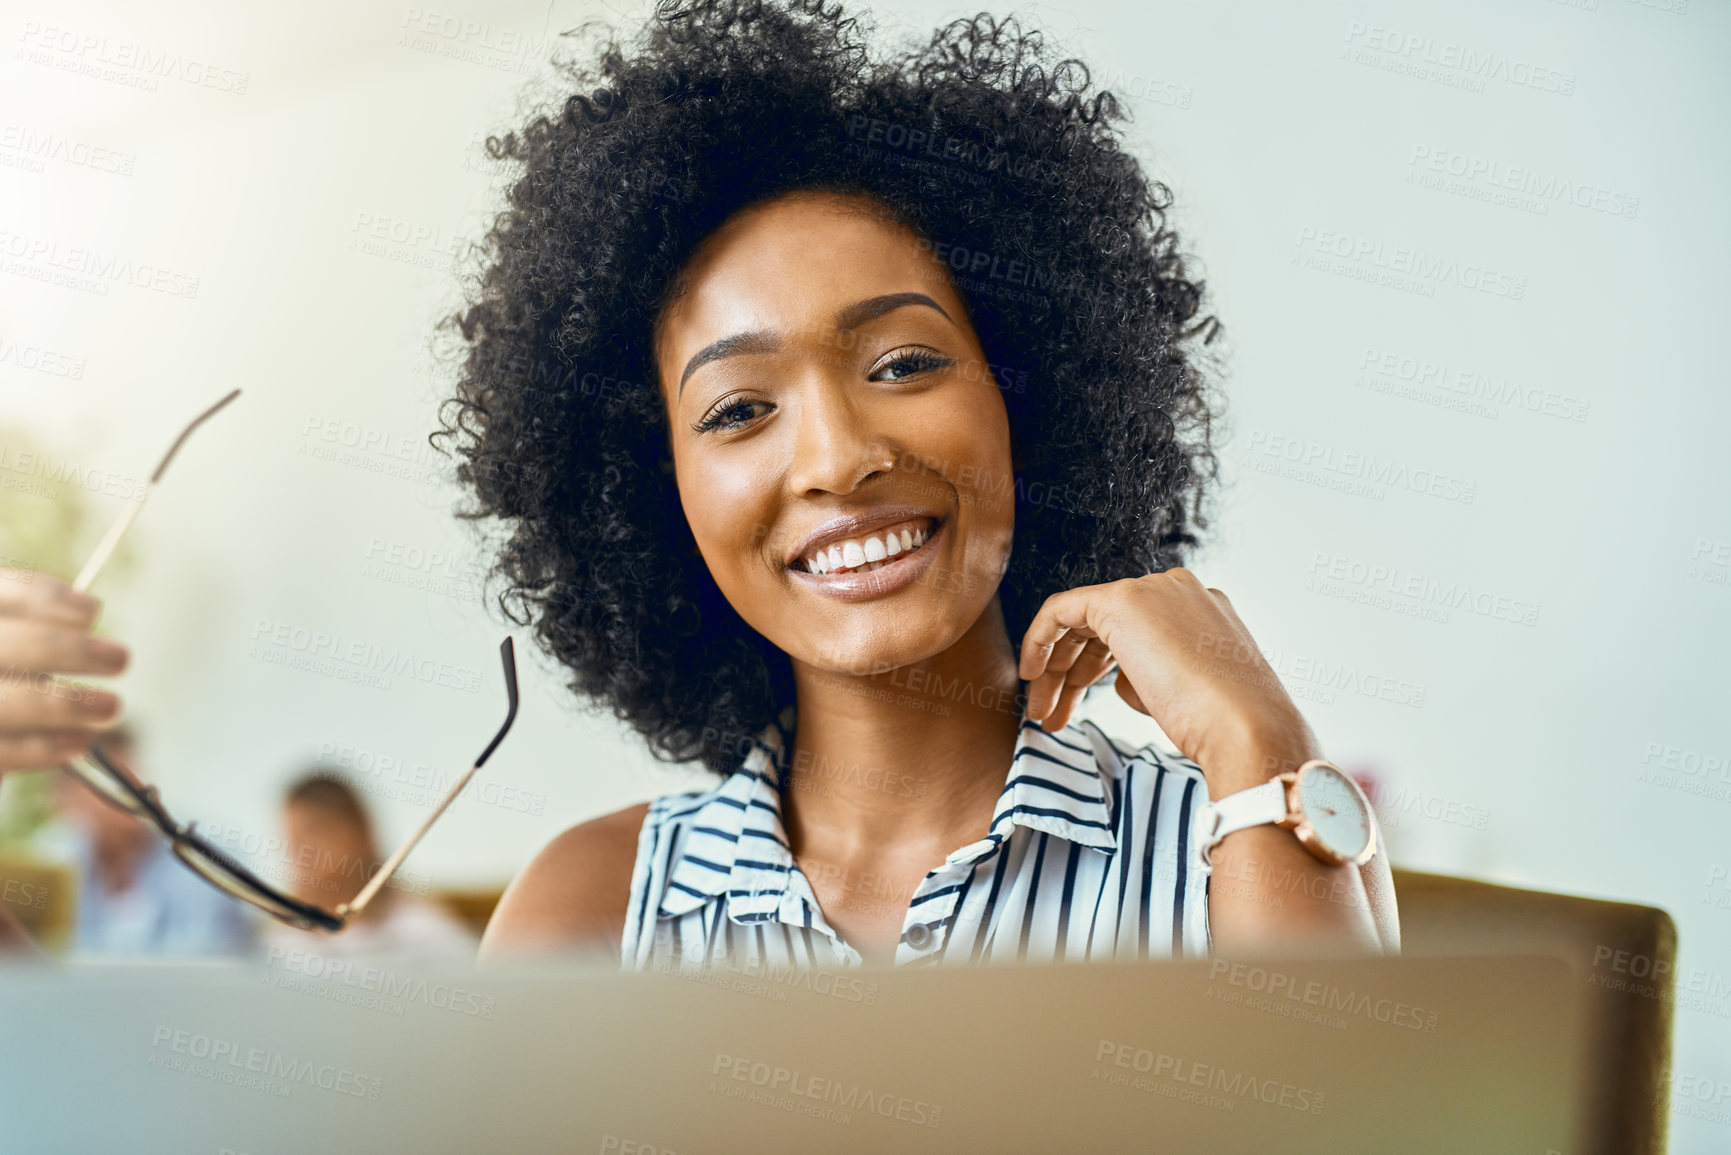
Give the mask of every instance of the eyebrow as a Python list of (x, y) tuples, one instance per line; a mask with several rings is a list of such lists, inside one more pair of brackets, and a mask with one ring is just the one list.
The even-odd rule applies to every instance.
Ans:
[[(701, 349), (688, 362), (682, 374), (677, 395), (681, 395), (687, 380), (699, 368), (707, 363), (734, 355), (777, 352), (781, 346), (780, 335), (770, 330), (754, 330), (722, 338)], [(834, 317), (837, 332), (846, 332), (897, 309), (909, 305), (928, 306), (953, 321), (945, 309), (925, 293), (903, 292), (868, 298), (842, 308)]]

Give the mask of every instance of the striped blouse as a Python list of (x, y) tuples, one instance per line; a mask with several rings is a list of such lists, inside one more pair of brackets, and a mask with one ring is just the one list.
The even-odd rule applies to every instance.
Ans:
[[(956, 850), (922, 880), (909, 901), (895, 958), (896, 965), (1034, 961), (1121, 960), (1208, 953), (1208, 869), (1198, 853), (1197, 820), (1209, 795), (1196, 763), (1150, 745), (1133, 752), (1122, 749), (1090, 722), (1075, 722), (1051, 735), (1025, 717), (988, 835)], [(793, 712), (791, 706), (756, 739), (740, 768), (714, 789), (661, 796), (651, 802), (640, 834), (622, 943), (622, 970), (698, 970), (708, 966), (757, 974), (764, 968), (858, 966), (862, 957), (829, 926), (809, 881), (793, 859), (780, 815)]]

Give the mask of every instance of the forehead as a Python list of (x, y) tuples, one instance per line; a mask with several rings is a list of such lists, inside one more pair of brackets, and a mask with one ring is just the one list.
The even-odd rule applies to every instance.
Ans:
[(657, 358), (665, 380), (670, 366), (708, 342), (742, 331), (772, 329), (786, 331), (828, 323), (839, 308), (870, 296), (903, 291), (924, 292), (958, 317), (962, 306), (944, 271), (910, 227), (895, 220), (887, 207), (863, 197), (801, 192), (747, 210), (722, 225), (702, 243), (685, 271), (685, 292), (662, 316), (658, 331)]

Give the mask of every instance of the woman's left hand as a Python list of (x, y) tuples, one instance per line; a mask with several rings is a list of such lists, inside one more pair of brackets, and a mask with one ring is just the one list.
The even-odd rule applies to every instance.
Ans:
[[(1022, 641), (1019, 673), (1029, 682), (1027, 715), (1053, 731), (1065, 726), (1084, 689), (1118, 666), (1117, 692), (1130, 706), (1153, 717), (1182, 754), (1202, 767), (1217, 795), (1223, 787), (1255, 784), (1276, 772), (1256, 773), (1260, 762), (1288, 769), (1319, 754), (1315, 737), (1224, 593), (1204, 586), (1188, 569), (1176, 568), (1161, 573), (1069, 590), (1050, 597), (1035, 616)], [(1228, 768), (1247, 776), (1242, 783), (1218, 783), (1215, 776)]]

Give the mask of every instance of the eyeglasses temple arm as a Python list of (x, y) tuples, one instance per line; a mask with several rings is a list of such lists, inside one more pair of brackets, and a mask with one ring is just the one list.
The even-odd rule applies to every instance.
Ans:
[(501, 645), (509, 704), (507, 717), (497, 733), (473, 765), (452, 788), (409, 838), (384, 862), (353, 900), (338, 907), (336, 914), (345, 918), (358, 914), (385, 884), (431, 827), (461, 792), (502, 741), (513, 723), (518, 709), (518, 694), (512, 638), (507, 637)]
[(123, 535), (141, 511), (144, 502), (153, 487), (152, 483), (146, 483), (145, 489), (135, 501), (128, 502), (127, 506), (110, 525), (106, 533), (72, 585), (77, 592), (86, 592), (106, 562)]
[(139, 514), (145, 501), (161, 478), (170, 462), (193, 431), (201, 424), (233, 400), (240, 392), (238, 387), (194, 419), (180, 434), (155, 469), (136, 500), (130, 501), (111, 524), (73, 584), (75, 590), (82, 593), (87, 591), (126, 531)]
[[(231, 402), (241, 393), (237, 387), (190, 422), (171, 445), (159, 463), (136, 500), (129, 502), (111, 524), (72, 584), (72, 588), (81, 593), (87, 592), (113, 552), (121, 538), (142, 510), (143, 504), (162, 477), (168, 465), (192, 432), (202, 423)], [(62, 764), (64, 770), (78, 777), (69, 760)]]
[(349, 917), (359, 913), (398, 869), (412, 850), (479, 769), (478, 763), (464, 774), (452, 790), (426, 818), (412, 835), (380, 867), (353, 900), (336, 908), (339, 916)]

